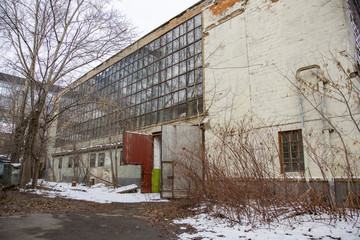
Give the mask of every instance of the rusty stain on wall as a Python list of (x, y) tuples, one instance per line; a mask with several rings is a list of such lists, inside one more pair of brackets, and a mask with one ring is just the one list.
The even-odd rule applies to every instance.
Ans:
[(231, 7), (237, 3), (237, 2), (241, 2), (243, 0), (222, 0), (217, 3), (218, 4), (213, 5), (210, 9), (214, 15), (218, 15), (224, 12)]

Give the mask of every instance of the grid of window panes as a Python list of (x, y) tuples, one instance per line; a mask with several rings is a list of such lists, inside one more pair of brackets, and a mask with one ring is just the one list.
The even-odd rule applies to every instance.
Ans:
[(304, 156), (303, 151), (302, 134), (301, 130), (294, 130), (290, 131), (280, 132), (280, 140), (282, 167), (282, 172), (299, 172), (304, 171)]
[[(67, 93), (61, 99), (61, 108), (75, 104), (62, 114), (58, 123), (57, 140), (68, 142), (97, 137), (121, 131), (125, 128), (130, 129), (140, 128), (146, 126), (184, 117), (190, 117), (202, 112), (203, 105), (202, 64), (202, 32), (201, 15), (199, 14), (183, 23), (146, 45)], [(106, 98), (113, 107), (109, 110), (103, 107), (104, 103), (97, 100)], [(127, 126), (121, 126), (126, 122)]]

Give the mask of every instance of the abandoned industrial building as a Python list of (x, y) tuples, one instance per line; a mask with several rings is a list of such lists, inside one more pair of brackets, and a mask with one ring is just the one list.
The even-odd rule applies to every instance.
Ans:
[[(305, 0), (300, 2), (295, 0), (268, 0), (258, 1), (236, 0), (203, 0), (154, 30), (75, 81), (58, 95), (57, 101), (60, 118), (52, 125), (48, 154), (51, 180), (60, 181), (88, 181), (92, 183), (102, 182), (123, 185), (135, 183), (145, 192), (160, 192), (163, 198), (186, 196), (190, 182), (178, 173), (186, 168), (196, 171), (200, 177), (204, 176), (204, 158), (217, 158), (224, 163), (230, 155), (220, 149), (219, 140), (234, 142), (242, 133), (245, 128), (259, 131), (259, 137), (267, 136), (267, 141), (257, 140), (255, 157), (264, 158), (264, 166), (269, 168), (274, 176), (280, 178), (285, 175), (297, 178), (303, 177), (307, 180), (322, 179), (332, 182), (342, 178), (351, 171), (352, 177), (359, 177), (359, 108), (360, 84), (357, 70), (360, 44), (360, 13), (358, 0)], [(241, 173), (224, 164), (228, 167), (235, 177)]]

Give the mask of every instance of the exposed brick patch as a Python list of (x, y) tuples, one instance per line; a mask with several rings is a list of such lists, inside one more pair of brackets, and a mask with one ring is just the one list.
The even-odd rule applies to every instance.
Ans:
[(231, 7), (237, 3), (237, 2), (241, 2), (243, 0), (222, 0), (217, 3), (218, 4), (213, 5), (210, 9), (214, 15), (218, 15), (224, 12)]

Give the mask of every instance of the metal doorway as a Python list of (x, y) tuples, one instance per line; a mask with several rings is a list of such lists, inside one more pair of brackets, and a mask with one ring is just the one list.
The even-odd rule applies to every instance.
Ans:
[(201, 154), (203, 134), (202, 130), (196, 126), (186, 126), (164, 125), (162, 127), (162, 140), (161, 183), (161, 198), (175, 198), (188, 197), (190, 191), (192, 186), (192, 179), (189, 175), (189, 172), (195, 172), (200, 176), (202, 176), (203, 169), (203, 165), (200, 154)]

